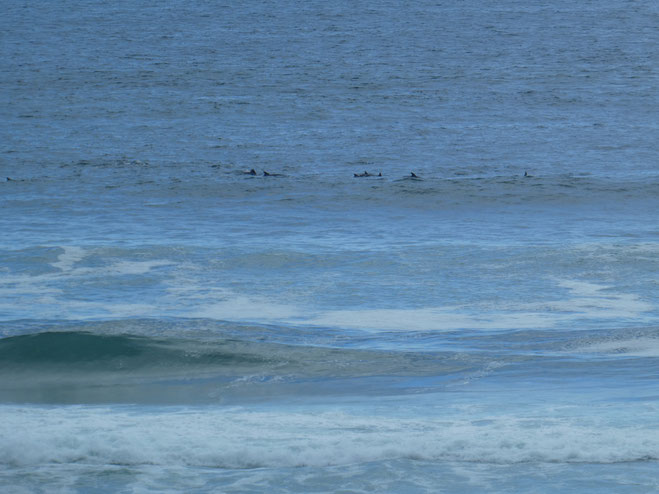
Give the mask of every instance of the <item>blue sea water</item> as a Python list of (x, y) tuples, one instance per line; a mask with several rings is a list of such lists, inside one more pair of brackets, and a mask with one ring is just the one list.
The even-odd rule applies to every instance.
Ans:
[(272, 492), (358, 492), (423, 493), (522, 492), (647, 493), (659, 491), (659, 126), (659, 5), (649, 0), (555, 1), (294, 2), (283, 0), (234, 2), (65, 0), (60, 2), (2, 2), (0, 98), (0, 490), (13, 493)]

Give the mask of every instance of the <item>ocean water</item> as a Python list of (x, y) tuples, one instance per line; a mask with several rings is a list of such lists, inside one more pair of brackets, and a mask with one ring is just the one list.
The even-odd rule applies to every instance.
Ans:
[(439, 493), (508, 492), (650, 493), (659, 491), (659, 53), (659, 4), (650, 0), (552, 1), (246, 1), (242, 2), (65, 0), (2, 3), (0, 94), (0, 491), (11, 493), (134, 493), (157, 492), (246, 493)]

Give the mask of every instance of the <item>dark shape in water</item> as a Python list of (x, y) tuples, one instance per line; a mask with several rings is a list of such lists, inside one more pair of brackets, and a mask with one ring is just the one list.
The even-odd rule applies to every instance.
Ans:
[(411, 179), (412, 178), (419, 178), (414, 172), (410, 172)]
[(382, 177), (382, 173), (380, 172), (379, 171), (378, 175), (372, 174), (367, 171), (364, 171), (364, 172), (360, 174), (356, 173), (353, 174), (355, 178), (356, 177), (371, 177), (373, 176)]
[(242, 172), (245, 174), (253, 176), (256, 176), (257, 174), (255, 170), (253, 168), (248, 171)]
[(264, 170), (263, 172), (263, 176), (266, 177), (279, 177), (283, 175), (276, 173), (270, 173)]

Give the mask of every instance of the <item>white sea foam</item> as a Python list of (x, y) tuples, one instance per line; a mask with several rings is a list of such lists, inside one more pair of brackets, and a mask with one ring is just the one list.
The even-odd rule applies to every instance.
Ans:
[[(410, 308), (406, 307), (326, 309), (320, 304), (314, 306), (283, 299), (276, 292), (272, 296), (235, 292), (219, 284), (209, 284), (199, 266), (188, 261), (177, 263), (167, 259), (136, 260), (118, 260), (97, 265), (78, 265), (86, 257), (96, 255), (93, 250), (67, 246), (52, 265), (59, 271), (35, 275), (11, 274), (0, 279), (0, 310), (8, 319), (31, 318), (90, 319), (108, 317), (145, 317), (176, 316), (271, 324), (286, 324), (374, 331), (453, 331), (462, 329), (501, 330), (545, 329), (567, 324), (578, 319), (622, 319), (648, 323), (656, 320), (656, 306), (634, 294), (617, 291), (609, 286), (582, 281), (562, 279), (554, 280), (557, 293), (564, 292), (564, 298), (557, 300), (536, 300), (528, 302), (502, 301), (500, 305), (485, 304), (475, 300), (472, 306), (430, 306)], [(76, 292), (82, 281), (87, 285), (104, 284), (115, 276), (115, 286), (120, 287), (124, 276), (140, 277), (149, 274), (154, 276), (150, 281), (149, 299), (142, 298), (141, 293), (130, 289), (117, 291), (110, 301), (95, 300)]]
[(487, 330), (508, 329), (543, 328), (553, 326), (553, 321), (540, 314), (525, 312), (514, 313), (498, 312), (482, 313), (478, 316), (469, 315), (451, 307), (439, 307), (435, 308), (407, 309), (349, 310), (328, 311), (306, 320), (306, 324), (317, 326), (325, 326), (367, 330), (381, 330), (444, 331), (457, 330), (466, 328)]
[(205, 466), (227, 468), (318, 466), (342, 465), (401, 458), (425, 460), (511, 464), (526, 462), (579, 462), (608, 463), (659, 459), (659, 431), (650, 424), (623, 427), (611, 422), (570, 418), (541, 418), (497, 417), (490, 420), (469, 420), (461, 418), (400, 418), (350, 414), (339, 411), (312, 412), (270, 411), (261, 412), (238, 409), (191, 409), (175, 411), (147, 411), (129, 408), (113, 409), (75, 407), (61, 408), (24, 408), (5, 406), (0, 409), (0, 464), (24, 467), (57, 463), (81, 463), (135, 465)]
[(229, 297), (225, 300), (209, 304), (201, 308), (193, 309), (193, 315), (196, 317), (224, 320), (242, 321), (247, 320), (257, 322), (282, 322), (301, 317), (303, 313), (303, 308), (292, 305), (276, 303), (260, 297), (251, 297), (235, 295)]
[(511, 304), (502, 305), (501, 309), (514, 313), (518, 311), (535, 314), (539, 320), (545, 322), (544, 327), (568, 324), (576, 319), (587, 319), (610, 320), (623, 319), (627, 321), (634, 320), (640, 323), (651, 323), (657, 321), (656, 311), (659, 307), (634, 294), (626, 293), (614, 290), (612, 286), (574, 280), (556, 279), (557, 292), (561, 289), (567, 289), (568, 296), (558, 300), (538, 300), (515, 305)]
[[(159, 267), (172, 265), (169, 260), (132, 261), (120, 261), (94, 266), (77, 266), (78, 262), (95, 253), (79, 247), (65, 246), (55, 262), (49, 263), (59, 271), (39, 274), (11, 274), (0, 277), (0, 319), (40, 318), (51, 319), (90, 319), (106, 317), (160, 316), (167, 308), (168, 303), (154, 304), (135, 300), (135, 291), (129, 291), (130, 295), (123, 300), (118, 296), (109, 301), (91, 300), (81, 300), (80, 295), (70, 296), (82, 282), (94, 284), (117, 276), (116, 286), (121, 286), (123, 276), (138, 276), (145, 275)], [(84, 294), (86, 299), (93, 295), (93, 291)]]
[(635, 295), (611, 291), (609, 287), (589, 283), (560, 280), (558, 285), (569, 290), (571, 297), (563, 300), (501, 305), (500, 309), (480, 307), (475, 316), (472, 309), (460, 307), (426, 307), (410, 309), (401, 308), (381, 309), (320, 310), (287, 304), (280, 304), (263, 298), (232, 294), (227, 291), (222, 293), (223, 301), (205, 306), (193, 312), (192, 316), (229, 320), (249, 320), (255, 322), (278, 323), (363, 330), (386, 331), (451, 331), (463, 329), (489, 330), (544, 329), (567, 323), (577, 318), (608, 319), (632, 319), (647, 322), (655, 320), (651, 312), (655, 309), (654, 305), (641, 300)]
[(153, 269), (159, 267), (171, 265), (171, 262), (163, 260), (156, 260), (154, 261), (123, 261), (112, 264), (104, 270), (108, 273), (118, 275), (139, 275), (148, 273)]
[(615, 291), (609, 286), (573, 280), (558, 280), (558, 286), (569, 290), (572, 295), (570, 299), (553, 303), (549, 306), (555, 310), (581, 313), (582, 317), (597, 318), (636, 318), (656, 308), (654, 305), (642, 300), (636, 295)]
[[(495, 311), (481, 312), (478, 316), (465, 313), (458, 307), (432, 307), (409, 309), (378, 309), (320, 310), (308, 307), (278, 303), (262, 297), (253, 297), (234, 294), (227, 290), (215, 290), (209, 298), (216, 297), (222, 300), (214, 303), (208, 303), (198, 308), (191, 307), (191, 316), (211, 319), (299, 325), (377, 331), (449, 331), (467, 328), (488, 330), (544, 328), (553, 326), (555, 321), (545, 315), (526, 311), (514, 312)], [(189, 292), (184, 294), (179, 290), (176, 295), (192, 296)]]
[[(618, 292), (605, 285), (572, 280), (556, 280), (557, 289), (567, 289), (569, 296), (561, 300), (512, 303), (503, 303), (498, 307), (484, 307), (476, 305), (472, 307), (440, 306), (434, 307), (327, 310), (281, 303), (261, 297), (237, 294), (224, 290), (196, 298), (197, 307), (191, 307), (191, 316), (215, 319), (289, 324), (375, 331), (451, 331), (463, 329), (498, 330), (544, 329), (566, 324), (577, 319), (632, 319), (642, 322), (651, 322), (657, 318), (652, 313), (657, 307), (633, 294)], [(219, 302), (208, 302), (214, 297), (221, 298)], [(186, 296), (190, 297), (196, 290), (192, 289)]]
[(51, 263), (52, 266), (59, 269), (63, 272), (67, 272), (71, 270), (74, 265), (85, 257), (88, 253), (83, 248), (76, 246), (62, 246), (63, 252), (58, 257), (56, 262)]
[(162, 266), (171, 265), (172, 262), (165, 260), (135, 261), (128, 261), (124, 260), (109, 264), (91, 268), (91, 267), (76, 268), (75, 265), (93, 252), (76, 246), (63, 246), (63, 251), (58, 257), (56, 262), (51, 263), (52, 266), (60, 270), (62, 275), (73, 276), (87, 275), (91, 274), (100, 276), (109, 275), (135, 275), (146, 274), (154, 268)]
[(579, 351), (586, 353), (595, 353), (610, 354), (641, 357), (659, 357), (659, 337), (655, 337), (643, 336), (643, 337), (623, 339), (614, 339), (596, 343), (585, 346), (579, 348)]

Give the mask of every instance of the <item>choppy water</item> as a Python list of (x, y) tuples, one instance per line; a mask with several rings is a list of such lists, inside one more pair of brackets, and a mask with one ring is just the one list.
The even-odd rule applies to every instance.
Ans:
[(658, 84), (659, 8), (651, 1), (541, 2), (329, 2), (101, 2), (77, 1), (4, 4), (1, 30), (0, 178), (0, 257), (0, 484), (7, 492), (655, 492), (659, 487), (659, 251)]

